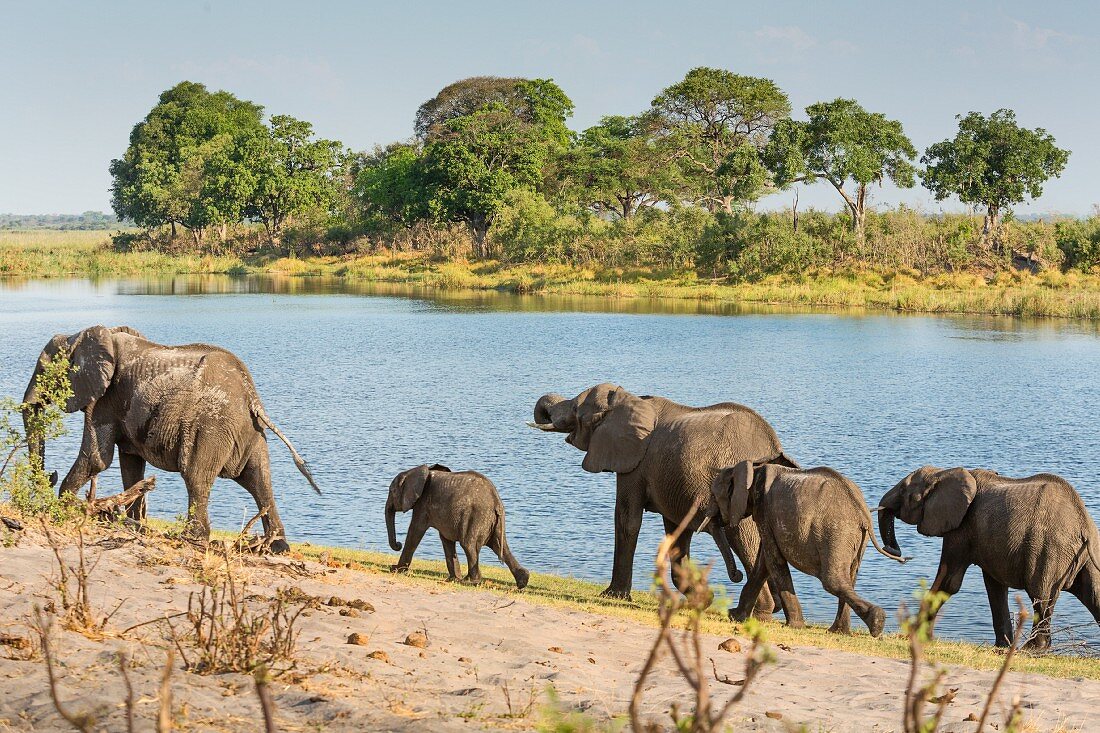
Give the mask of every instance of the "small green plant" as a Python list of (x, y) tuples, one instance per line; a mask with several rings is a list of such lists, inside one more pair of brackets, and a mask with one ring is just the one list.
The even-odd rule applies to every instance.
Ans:
[(45, 516), (54, 521), (61, 521), (72, 517), (77, 503), (73, 497), (58, 498), (43, 468), (34, 456), (38, 448), (65, 434), (63, 406), (72, 395), (68, 354), (63, 349), (51, 360), (43, 362), (37, 370), (35, 381), (36, 400), (34, 404), (18, 403), (10, 398), (0, 398), (0, 498), (6, 497), (17, 511), (29, 516)]

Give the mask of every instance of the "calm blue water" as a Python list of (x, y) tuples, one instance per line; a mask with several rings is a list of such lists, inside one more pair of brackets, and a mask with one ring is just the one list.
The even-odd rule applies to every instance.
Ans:
[[(552, 390), (570, 396), (595, 383), (612, 380), (639, 394), (659, 394), (695, 406), (733, 399), (756, 408), (776, 427), (787, 449), (804, 465), (831, 465), (860, 484), (871, 505), (907, 472), (925, 463), (993, 468), (1011, 476), (1056, 471), (1078, 487), (1094, 516), (1100, 516), (1100, 451), (1095, 434), (1100, 406), (1100, 337), (1093, 325), (990, 318), (742, 311), (692, 302), (663, 306), (651, 303), (488, 295), (433, 296), (377, 286), (350, 287), (333, 281), (206, 278), (91, 283), (86, 281), (0, 282), (0, 393), (21, 397), (37, 354), (51, 335), (97, 324), (129, 324), (160, 343), (211, 342), (231, 349), (248, 363), (270, 414), (310, 462), (325, 495), (314, 495), (279, 442), (271, 443), (276, 493), (291, 540), (386, 550), (383, 508), (388, 482), (397, 471), (427, 461), (480, 470), (496, 481), (507, 508), (510, 543), (527, 567), (603, 581), (610, 578), (615, 477), (583, 473), (580, 454), (556, 435), (545, 435), (524, 426), (539, 395)], [(869, 550), (859, 577), (859, 591), (891, 612), (925, 578), (933, 578), (940, 544), (899, 523), (899, 541), (916, 560), (902, 568)], [(946, 605), (937, 630), (943, 635), (990, 641), (989, 613), (979, 571), (971, 569), (962, 592)], [(216, 483), (210, 510), (216, 526), (233, 530), (255, 512), (249, 496), (232, 481)], [(186, 511), (186, 496), (179, 476), (159, 473), (149, 510), (168, 519)], [(814, 578), (794, 574), (808, 618), (829, 623), (836, 607)], [(635, 586), (648, 587), (661, 518), (647, 513), (636, 559)], [(80, 416), (69, 417), (70, 434), (48, 455), (49, 468), (65, 473), (79, 445)], [(1090, 620), (1076, 599), (1063, 594), (1054, 625), (1069, 628)], [(1088, 625), (1062, 633), (1062, 644), (1100, 639)], [(718, 558), (710, 538), (699, 537), (692, 550), (704, 561)], [(429, 534), (417, 556), (441, 557), (438, 542)], [(116, 465), (102, 480), (104, 492), (120, 485)]]

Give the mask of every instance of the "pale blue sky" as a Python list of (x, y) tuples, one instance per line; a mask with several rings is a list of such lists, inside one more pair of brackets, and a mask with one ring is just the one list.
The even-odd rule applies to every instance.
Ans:
[[(144, 116), (162, 90), (185, 78), (221, 88), (264, 105), (268, 113), (286, 113), (312, 121), (320, 135), (337, 138), (356, 150), (410, 136), (415, 108), (453, 79), (482, 74), (554, 78), (577, 104), (571, 125), (579, 130), (606, 114), (629, 114), (644, 109), (656, 92), (699, 64), (773, 78), (790, 95), (797, 117), (808, 103), (844, 95), (901, 120), (918, 149), (953, 134), (957, 113), (1012, 107), (1025, 125), (1046, 127), (1072, 154), (1064, 177), (1049, 184), (1042, 199), (1017, 211), (1087, 213), (1100, 199), (1095, 180), (1100, 158), (1096, 136), (1100, 101), (1094, 90), (1100, 75), (1100, 8), (1085, 2), (708, 2), (434, 2), (199, 2), (152, 0), (128, 2), (0, 2), (0, 212), (67, 213), (109, 208), (107, 163), (123, 151), (132, 125)], [(891, 205), (900, 199), (933, 212), (941, 206), (920, 188), (907, 192), (875, 191), (875, 203)], [(837, 208), (835, 193), (820, 187), (802, 192), (801, 204)], [(791, 200), (789, 191), (764, 200), (764, 206), (780, 206)]]

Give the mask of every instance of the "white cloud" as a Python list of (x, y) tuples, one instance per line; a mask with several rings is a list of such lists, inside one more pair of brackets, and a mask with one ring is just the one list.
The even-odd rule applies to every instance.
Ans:
[(1011, 41), (1014, 46), (1023, 51), (1046, 51), (1060, 45), (1071, 44), (1079, 40), (1078, 36), (1053, 29), (1033, 26), (1019, 20), (1008, 18), (1012, 26)]
[(818, 41), (799, 26), (765, 26), (754, 32), (754, 37), (771, 45), (780, 45), (796, 52), (802, 52), (813, 48), (818, 45)]

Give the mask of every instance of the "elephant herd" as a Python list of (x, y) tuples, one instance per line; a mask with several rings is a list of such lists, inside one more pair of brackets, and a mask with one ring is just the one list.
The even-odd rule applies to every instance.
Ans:
[[(816, 577), (839, 604), (832, 631), (848, 633), (853, 609), (875, 637), (883, 632), (884, 610), (854, 591), (867, 540), (885, 557), (904, 563), (893, 526), (897, 518), (943, 540), (939, 568), (930, 590), (952, 595), (958, 591), (969, 565), (982, 569), (997, 646), (1012, 643), (1008, 589), (1024, 589), (1036, 609), (1030, 649), (1049, 648), (1053, 608), (1062, 590), (1076, 596), (1100, 624), (1100, 536), (1079, 495), (1066, 480), (1048, 473), (1015, 480), (987, 470), (924, 467), (910, 473), (882, 497), (878, 511), (881, 546), (860, 488), (833, 468), (804, 469), (784, 451), (776, 431), (754, 410), (732, 402), (692, 408), (658, 396), (637, 396), (614, 384), (599, 384), (570, 399), (550, 393), (536, 400), (532, 428), (566, 435), (566, 441), (583, 452), (584, 471), (616, 473), (612, 578), (603, 596), (630, 598), (634, 555), (644, 511), (661, 514), (667, 534), (687, 522), (673, 549), (674, 564), (686, 561), (695, 532), (712, 536), (733, 583), (743, 580), (738, 559), (749, 574), (731, 619), (768, 618), (780, 608), (791, 626), (804, 624), (789, 566)], [(231, 478), (250, 492), (262, 514), (266, 543), (276, 553), (289, 549), (272, 490), (266, 430), (271, 430), (288, 448), (296, 465), (315, 490), (317, 486), (304, 460), (266, 414), (247, 367), (229, 351), (210, 345), (165, 346), (149, 341), (132, 328), (94, 326), (72, 335), (54, 336), (41, 353), (24, 398), (28, 431), (47, 397), (38, 393), (38, 377), (58, 353), (70, 359), (72, 394), (63, 409), (85, 412), (81, 451), (58, 491), (73, 493), (112, 463), (117, 449), (125, 489), (142, 479), (147, 464), (182, 475), (188, 490), (188, 530), (203, 539), (209, 536), (208, 498), (215, 477)], [(455, 544), (461, 545), (468, 562), (467, 582), (479, 582), (478, 553), (486, 545), (506, 564), (521, 589), (530, 577), (513, 555), (505, 537), (504, 507), (490, 479), (473, 471), (456, 472), (436, 463), (410, 469), (393, 478), (385, 508), (389, 544), (402, 553), (393, 570), (407, 570), (416, 547), (429, 526), (438, 530), (451, 580), (460, 574)], [(413, 510), (404, 546), (396, 539), (395, 513)], [(29, 434), (33, 460), (44, 467), (44, 442)], [(127, 508), (132, 519), (145, 517), (144, 498)]]

